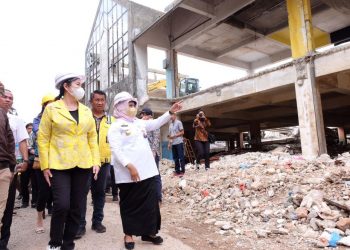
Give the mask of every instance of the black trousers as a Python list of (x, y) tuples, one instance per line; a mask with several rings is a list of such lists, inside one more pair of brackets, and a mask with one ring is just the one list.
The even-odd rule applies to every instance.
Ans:
[(210, 155), (210, 143), (207, 141), (201, 141), (195, 140), (195, 146), (197, 151), (197, 155), (196, 160), (199, 165), (200, 161), (200, 160), (204, 158), (205, 160), (205, 169), (210, 168), (210, 159), (209, 161)]
[(37, 202), (36, 200), (37, 205), (36, 208), (38, 212), (43, 212), (46, 206), (47, 208), (50, 209), (52, 208), (52, 193), (51, 189), (45, 179), (43, 173), (40, 169), (35, 169), (34, 172), (35, 175), (38, 188)]
[(114, 168), (111, 164), (110, 169), (110, 176), (111, 180), (110, 183), (112, 184), (110, 184), (112, 188), (112, 193), (113, 197), (116, 196), (118, 196), (118, 187), (116, 183), (115, 184), (115, 179)]
[(5, 210), (2, 219), (1, 235), (0, 244), (0, 249), (6, 249), (8, 243), (10, 238), (11, 233), (10, 230), (12, 223), (13, 212), (15, 203), (16, 195), (16, 188), (18, 175), (16, 174), (15, 174), (10, 184), (8, 193), (8, 197)]
[(50, 231), (50, 240), (49, 245), (53, 247), (57, 247), (61, 246), (61, 250), (69, 250), (74, 249), (74, 238), (78, 230), (81, 216), (81, 205), (86, 194), (86, 188), (91, 169), (83, 169), (77, 167), (67, 170), (51, 170), (52, 175), (51, 182), (53, 198), (53, 207)]
[(30, 193), (29, 188), (29, 184), (31, 181), (32, 197), (31, 204), (35, 204), (37, 200), (37, 195), (38, 191), (37, 183), (34, 171), (33, 166), (34, 161), (30, 160), (29, 162), (28, 169), (20, 175), (20, 182), (22, 198), (22, 204), (27, 204), (29, 203)]
[(90, 170), (90, 175), (86, 189), (86, 193), (83, 197), (83, 202), (81, 206), (82, 207), (80, 225), (81, 228), (85, 228), (86, 224), (87, 197), (88, 193), (91, 187), (91, 193), (93, 205), (93, 209), (92, 224), (93, 225), (101, 224), (104, 217), (104, 211), (103, 211), (105, 203), (105, 193), (107, 177), (110, 170), (110, 163), (103, 163), (99, 171), (97, 180), (94, 179), (94, 174)]

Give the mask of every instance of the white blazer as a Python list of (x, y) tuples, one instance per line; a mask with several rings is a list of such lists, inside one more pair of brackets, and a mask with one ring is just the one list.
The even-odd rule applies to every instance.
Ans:
[(133, 122), (129, 122), (122, 119), (118, 119), (110, 126), (108, 133), (108, 138), (112, 154), (112, 162), (114, 169), (116, 183), (129, 183), (133, 182), (131, 178), (130, 173), (126, 166), (130, 163), (134, 165), (138, 171), (139, 175), (141, 181), (150, 178), (159, 174), (147, 137), (147, 132), (155, 130), (159, 128), (170, 120), (170, 115), (168, 111), (158, 118), (153, 120), (145, 120), (137, 119)]

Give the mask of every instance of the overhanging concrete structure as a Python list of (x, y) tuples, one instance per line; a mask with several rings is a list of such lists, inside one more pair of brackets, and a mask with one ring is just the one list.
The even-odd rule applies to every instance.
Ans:
[[(129, 46), (130, 56), (129, 70), (130, 81), (115, 83), (113, 94), (121, 90), (129, 90), (138, 97), (142, 105), (151, 107), (157, 114), (167, 110), (172, 102), (182, 99), (184, 103), (184, 109), (181, 113), (181, 118), (184, 122), (187, 136), (192, 137), (192, 121), (199, 107), (204, 109), (213, 124), (212, 131), (220, 138), (227, 141), (238, 137), (237, 132), (250, 131), (253, 141), (260, 142), (260, 129), (300, 125), (303, 153), (307, 156), (313, 157), (325, 152), (324, 126), (333, 126), (342, 127), (346, 133), (350, 128), (350, 97), (350, 65), (349, 61), (350, 47), (341, 45), (323, 53), (316, 53), (314, 49), (332, 43), (339, 44), (343, 41), (334, 40), (333, 33), (340, 32), (350, 25), (348, 6), (339, 2), (335, 4), (328, 0), (177, 0), (169, 7), (167, 12), (147, 20), (148, 25), (141, 25), (136, 33), (130, 28)], [(177, 54), (181, 54), (245, 70), (249, 76), (236, 81), (220, 84), (203, 91), (178, 99), (178, 81)], [(167, 51), (167, 59), (164, 65), (166, 71), (167, 99), (149, 98), (147, 91), (148, 76), (147, 47), (161, 48)], [(260, 68), (293, 56), (295, 60), (275, 68), (255, 73)], [(138, 15), (138, 11), (132, 11), (132, 15)], [(116, 3), (128, 1), (115, 0)]]

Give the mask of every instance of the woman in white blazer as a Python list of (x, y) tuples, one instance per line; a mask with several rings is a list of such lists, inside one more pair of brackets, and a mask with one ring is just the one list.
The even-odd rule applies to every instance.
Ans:
[(124, 233), (124, 244), (127, 249), (133, 249), (135, 244), (132, 235), (141, 236), (143, 241), (148, 241), (157, 244), (161, 244), (164, 240), (159, 236), (157, 236), (161, 222), (160, 212), (156, 189), (156, 177), (159, 173), (147, 138), (147, 131), (151, 131), (159, 128), (170, 120), (170, 115), (182, 109), (181, 103), (177, 103), (172, 106), (170, 110), (155, 120), (143, 120), (136, 118), (138, 103), (136, 99), (126, 92), (121, 92), (114, 97), (114, 110), (113, 114), (117, 121), (111, 125), (108, 133), (108, 137), (112, 153), (114, 164), (115, 179), (120, 191), (120, 211)]

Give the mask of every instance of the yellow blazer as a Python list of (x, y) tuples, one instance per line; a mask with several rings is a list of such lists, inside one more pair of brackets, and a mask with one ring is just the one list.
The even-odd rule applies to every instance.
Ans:
[(97, 141), (97, 135), (94, 118), (89, 108), (80, 103), (78, 108), (79, 118), (79, 123), (77, 123), (68, 110), (62, 100), (60, 100), (50, 104), (46, 107), (41, 119), (37, 140), (38, 145), (41, 169), (43, 170), (48, 169), (64, 170), (76, 167), (83, 168), (90, 168), (93, 166), (100, 166), (100, 162), (99, 147)]

